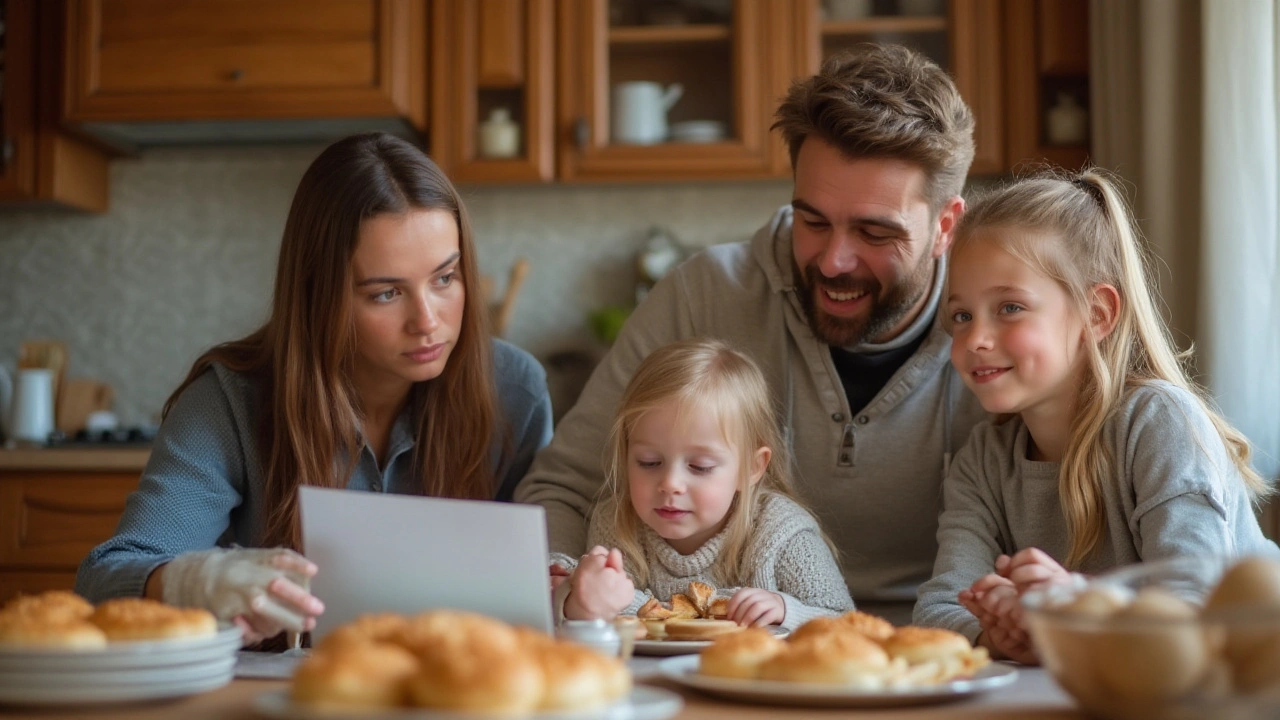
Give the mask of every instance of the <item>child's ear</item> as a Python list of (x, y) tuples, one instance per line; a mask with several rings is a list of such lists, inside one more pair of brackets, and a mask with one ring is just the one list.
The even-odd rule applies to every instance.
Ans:
[(772, 453), (771, 448), (762, 445), (754, 454), (752, 458), (751, 465), (750, 474), (748, 478), (748, 485), (754, 485), (762, 478), (767, 468), (771, 458)]
[(1094, 341), (1100, 341), (1110, 335), (1118, 323), (1122, 300), (1118, 291), (1115, 287), (1107, 284), (1097, 284), (1092, 290), (1090, 300), (1090, 316), (1089, 329)]

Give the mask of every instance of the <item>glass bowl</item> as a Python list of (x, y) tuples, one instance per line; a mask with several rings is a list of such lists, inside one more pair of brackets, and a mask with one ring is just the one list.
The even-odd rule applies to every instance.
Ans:
[(1029, 631), (1045, 668), (1085, 709), (1098, 716), (1116, 720), (1206, 718), (1280, 718), (1280, 561), (1253, 558), (1243, 561), (1221, 557), (1188, 556), (1124, 567), (1089, 579), (1027, 592), (1022, 601)]

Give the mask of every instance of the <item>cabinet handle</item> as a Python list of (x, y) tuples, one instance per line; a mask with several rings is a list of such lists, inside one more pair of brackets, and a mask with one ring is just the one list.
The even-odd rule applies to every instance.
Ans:
[(580, 116), (576, 121), (574, 130), (575, 140), (579, 150), (586, 150), (589, 144), (590, 138), (590, 127), (585, 117)]
[(0, 165), (7, 167), (13, 159), (14, 151), (14, 145), (12, 140), (6, 137), (0, 145)]
[(231, 71), (230, 76), (230, 80), (235, 81), (239, 81), (243, 78), (245, 74), (244, 70), (240, 68), (236, 68)]

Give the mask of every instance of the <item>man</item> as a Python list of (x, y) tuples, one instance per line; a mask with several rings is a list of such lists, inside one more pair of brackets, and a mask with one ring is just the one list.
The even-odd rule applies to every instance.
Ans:
[(849, 588), (859, 608), (899, 623), (909, 622), (917, 585), (930, 577), (935, 554), (941, 482), (948, 461), (984, 414), (949, 365), (950, 339), (936, 321), (952, 229), (965, 208), (960, 194), (973, 154), (973, 117), (949, 77), (928, 59), (901, 46), (866, 46), (857, 53), (832, 58), (816, 76), (795, 83), (776, 113), (776, 125), (789, 145), (794, 173), (794, 199), (747, 243), (711, 247), (666, 276), (640, 305), (517, 491), (516, 499), (546, 507), (553, 562), (571, 569), (585, 548), (586, 516), (602, 482), (602, 450), (619, 398), (635, 367), (650, 351), (679, 338), (702, 335), (724, 339), (753, 356), (769, 380), (793, 456), (796, 485), (837, 548)]

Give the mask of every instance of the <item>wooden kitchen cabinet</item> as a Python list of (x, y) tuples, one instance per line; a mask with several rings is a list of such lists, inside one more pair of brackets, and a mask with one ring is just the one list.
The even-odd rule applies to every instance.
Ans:
[(33, 0), (2, 0), (0, 4), (0, 16), (5, 26), (0, 44), (0, 203), (46, 203), (104, 213), (108, 203), (108, 158), (101, 149), (83, 139), (66, 134), (58, 126), (58, 84), (63, 56), (60, 32), (61, 7), (56, 3)]
[[(639, 180), (736, 179), (777, 175), (785, 172), (779, 141), (768, 130), (777, 95), (788, 80), (791, 12), (785, 0), (726, 0), (716, 3), (670, 3), (617, 0), (559, 0), (557, 23), (558, 126), (556, 135), (559, 177), (564, 180)], [(611, 125), (615, 109), (611, 94), (618, 83), (649, 80), (667, 88), (678, 82), (684, 93), (667, 111), (668, 126), (674, 133), (683, 121), (719, 122), (724, 137), (701, 142), (664, 141), (653, 144), (627, 144), (616, 141)]]
[(1076, 169), (1088, 161), (1088, 142), (1065, 146), (1049, 144), (1045, 128), (1046, 113), (1059, 92), (1066, 92), (1082, 104), (1088, 104), (1088, 3), (1072, 0), (875, 0), (870, 16), (854, 18), (833, 17), (830, 11), (835, 5), (821, 0), (795, 3), (797, 77), (814, 73), (825, 57), (861, 42), (897, 42), (923, 52), (952, 74), (975, 117), (975, 157), (970, 173), (977, 175), (1004, 174), (1030, 162), (1047, 161)]
[(65, 0), (69, 12), (65, 26), (68, 48), (64, 90), (64, 120), (91, 129), (91, 124), (151, 121), (257, 120), (398, 117), (420, 130), (426, 128), (426, 0), (142, 0)]
[(0, 469), (0, 604), (19, 593), (29, 593), (52, 589), (73, 589), (77, 569), (90, 550), (113, 534), (124, 508), (127, 497), (137, 486), (140, 473), (136, 470), (90, 470)]
[[(430, 145), (434, 160), (457, 182), (550, 181), (555, 177), (555, 95), (554, 50), (555, 17), (553, 0), (435, 0), (432, 4), (431, 27), (431, 122)], [(518, 129), (518, 141), (511, 157), (485, 155), (479, 124), (504, 109)]]

